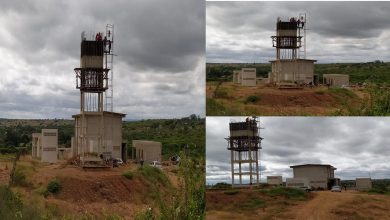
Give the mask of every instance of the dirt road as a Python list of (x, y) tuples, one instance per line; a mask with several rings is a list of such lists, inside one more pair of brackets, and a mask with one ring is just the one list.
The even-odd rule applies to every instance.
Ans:
[(342, 193), (326, 191), (312, 192), (316, 195), (313, 199), (306, 203), (301, 204), (290, 209), (287, 215), (293, 217), (293, 219), (306, 220), (320, 220), (327, 219), (325, 220), (354, 219), (390, 219), (390, 196), (361, 193), (356, 191), (342, 191)]
[(337, 216), (332, 212), (334, 209), (343, 204), (350, 203), (357, 194), (353, 191), (343, 191), (340, 193), (336, 192), (324, 191), (312, 192), (315, 194), (315, 198), (306, 203), (294, 207), (293, 216), (295, 216), (295, 219), (318, 220), (327, 219), (336, 219)]

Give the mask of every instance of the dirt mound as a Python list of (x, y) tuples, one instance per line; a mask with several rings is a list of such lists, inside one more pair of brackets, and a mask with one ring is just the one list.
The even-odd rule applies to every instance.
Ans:
[(334, 97), (329, 94), (318, 94), (310, 92), (304, 92), (306, 93), (294, 94), (296, 93), (286, 94), (276, 94), (264, 93), (260, 95), (261, 101), (257, 104), (261, 105), (284, 106), (297, 106), (308, 107), (312, 106), (331, 107), (336, 101)]
[(114, 175), (110, 176), (102, 177), (98, 177), (88, 180), (69, 177), (63, 177), (59, 178), (62, 187), (61, 191), (56, 198), (59, 199), (74, 202), (106, 202), (115, 203), (127, 201), (134, 201), (136, 194), (142, 193), (143, 190), (147, 190), (142, 185), (139, 179), (130, 180), (118, 175)]

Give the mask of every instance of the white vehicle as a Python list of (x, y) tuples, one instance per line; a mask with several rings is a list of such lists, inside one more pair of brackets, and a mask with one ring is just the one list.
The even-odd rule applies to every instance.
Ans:
[(115, 160), (118, 165), (123, 165), (123, 163), (122, 159), (118, 158), (113, 159)]
[(339, 186), (333, 186), (331, 189), (332, 192), (341, 192), (341, 187)]
[(150, 166), (156, 167), (160, 169), (162, 168), (162, 164), (158, 161), (152, 161), (151, 163), (150, 161)]

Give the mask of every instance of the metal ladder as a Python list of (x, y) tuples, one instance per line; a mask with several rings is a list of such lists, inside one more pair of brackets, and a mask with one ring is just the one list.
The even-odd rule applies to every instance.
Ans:
[(299, 19), (304, 22), (304, 27), (302, 28), (299, 28), (299, 36), (301, 36), (301, 30), (303, 29), (303, 43), (301, 40), (301, 46), (298, 50), (298, 58), (302, 59), (306, 59), (306, 34), (307, 26), (306, 13), (301, 13), (300, 12), (298, 20)]
[(105, 36), (107, 37), (107, 40), (111, 42), (111, 50), (109, 51), (105, 51), (105, 55), (104, 58), (105, 68), (110, 70), (108, 73), (108, 77), (107, 84), (108, 88), (105, 92), (105, 111), (108, 111), (113, 112), (113, 85), (114, 71), (113, 67), (114, 51), (114, 25), (112, 24), (107, 24), (106, 27), (106, 32)]

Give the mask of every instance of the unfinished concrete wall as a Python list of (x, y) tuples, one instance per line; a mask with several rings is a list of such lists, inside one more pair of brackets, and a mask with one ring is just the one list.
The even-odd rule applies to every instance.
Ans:
[(32, 157), (35, 158), (40, 158), (41, 156), (41, 133), (33, 133), (32, 136)]
[(292, 178), (286, 178), (286, 187), (309, 187), (310, 185), (310, 180), (307, 178), (303, 178), (296, 177)]
[(241, 71), (239, 70), (234, 70), (233, 73), (233, 83), (238, 84), (242, 83), (241, 82)]
[(162, 149), (162, 145), (160, 142), (141, 140), (133, 140), (132, 143), (132, 147), (135, 148), (135, 158), (134, 158), (138, 163), (142, 158), (146, 164), (152, 161), (162, 161), (161, 153)]
[(295, 59), (297, 60), (277, 60), (271, 61), (272, 71), (269, 78), (270, 83), (291, 82), (305, 83), (308, 84), (311, 82), (314, 82), (314, 64), (315, 60)]
[(96, 154), (98, 155), (103, 154), (107, 158), (122, 158), (122, 118), (126, 115), (117, 113), (109, 112), (97, 113), (99, 112), (85, 112), (84, 114), (74, 115), (75, 121), (75, 129), (74, 146), (73, 152), (77, 153), (77, 155)]
[(323, 84), (328, 84), (331, 86), (335, 87), (348, 86), (349, 84), (349, 75), (343, 74), (323, 74)]
[(267, 184), (272, 185), (282, 185), (283, 183), (282, 176), (267, 176)]
[(293, 166), (292, 165), (294, 178), (305, 178), (309, 179), (310, 183), (310, 185), (316, 188), (320, 187), (321, 188), (327, 189), (329, 180), (334, 178), (334, 169), (336, 169), (329, 165), (302, 165), (300, 166)]
[(372, 189), (372, 182), (371, 178), (356, 178), (356, 189), (361, 190), (368, 190)]
[(256, 86), (256, 68), (242, 68), (241, 73), (241, 85), (244, 86)]
[(58, 130), (56, 129), (42, 129), (41, 140), (42, 149), (41, 160), (42, 162), (55, 163), (58, 161)]
[(73, 148), (58, 148), (58, 159), (62, 160), (66, 160), (71, 158), (73, 154), (72, 149)]

